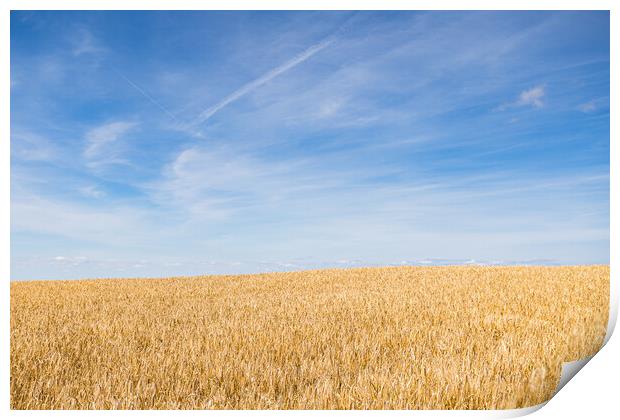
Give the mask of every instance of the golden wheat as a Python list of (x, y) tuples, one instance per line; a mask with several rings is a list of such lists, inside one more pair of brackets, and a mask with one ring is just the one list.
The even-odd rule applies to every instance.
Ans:
[(561, 363), (591, 355), (599, 349), (605, 334), (609, 303), (609, 266), (583, 266), (575, 267), (407, 267), (330, 270), (233, 276), (213, 276), (157, 279), (114, 279), (79, 281), (11, 282), (11, 407), (15, 409), (108, 408), (220, 408), (271, 409), (312, 408), (469, 409), (514, 408), (537, 404), (550, 398), (559, 379)]

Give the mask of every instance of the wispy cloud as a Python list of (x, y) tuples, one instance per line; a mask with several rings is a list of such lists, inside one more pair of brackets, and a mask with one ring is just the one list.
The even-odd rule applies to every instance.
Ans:
[(71, 40), (73, 47), (71, 51), (74, 56), (78, 56), (94, 54), (98, 54), (104, 52), (105, 48), (102, 46), (89, 29), (82, 27), (73, 33)]
[(579, 105), (578, 108), (581, 112), (587, 113), (594, 112), (597, 108), (595, 103), (592, 99), (591, 101), (586, 102)]
[(607, 108), (609, 104), (609, 97), (598, 97), (582, 103), (577, 106), (578, 110), (584, 113), (593, 113)]
[(11, 134), (11, 152), (13, 156), (25, 161), (40, 161), (49, 162), (56, 158), (58, 154), (57, 148), (55, 147), (54, 143), (47, 138), (31, 132), (25, 131), (17, 131), (13, 130)]
[(78, 189), (80, 193), (86, 197), (91, 198), (99, 199), (104, 197), (106, 194), (101, 190), (97, 187), (93, 185), (87, 185), (89, 186), (82, 187)]
[(85, 159), (90, 162), (102, 160), (108, 160), (115, 158), (107, 146), (117, 141), (129, 131), (137, 126), (137, 122), (123, 121), (116, 121), (93, 128), (86, 133), (86, 145), (83, 154)]
[(150, 212), (126, 206), (118, 206), (108, 202), (103, 205), (93, 205), (81, 204), (67, 200), (52, 198), (45, 198), (39, 195), (24, 193), (11, 198), (11, 209), (21, 217), (12, 219), (11, 229), (15, 232), (37, 232), (56, 236), (62, 238), (71, 238), (101, 245), (116, 247), (140, 244), (149, 233), (153, 226), (150, 220)]
[(317, 116), (320, 118), (330, 118), (338, 114), (339, 111), (346, 105), (347, 99), (341, 96), (339, 97), (334, 97), (328, 98), (321, 103), (318, 110)]

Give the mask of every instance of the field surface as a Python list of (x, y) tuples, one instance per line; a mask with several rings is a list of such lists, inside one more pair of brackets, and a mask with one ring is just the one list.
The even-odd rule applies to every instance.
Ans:
[(551, 397), (559, 379), (561, 363), (591, 355), (599, 349), (605, 334), (609, 305), (609, 266), (566, 267), (404, 267), (314, 271), (255, 275), (141, 279), (27, 282), (11, 282), (11, 407), (15, 409), (167, 408), (304, 409), (470, 409), (515, 408), (538, 404)]

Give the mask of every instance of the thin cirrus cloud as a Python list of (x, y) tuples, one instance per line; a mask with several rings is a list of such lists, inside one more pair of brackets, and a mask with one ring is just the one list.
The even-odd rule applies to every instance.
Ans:
[(105, 195), (105, 193), (97, 187), (93, 185), (89, 185), (79, 188), (79, 190), (84, 196), (97, 199), (103, 198)]
[[(24, 21), (12, 13), (11, 80), (31, 80), (11, 86), (12, 277), (16, 279), (163, 275), (273, 271), (312, 268), (394, 264), (536, 262), (545, 264), (609, 262), (609, 90), (608, 15), (596, 12), (481, 13), (477, 12), (359, 12), (352, 20), (337, 12), (190, 14), (165, 13), (175, 38), (157, 30), (158, 14), (106, 13), (93, 20), (93, 12), (67, 14), (59, 11), (39, 20), (36, 12)], [(143, 42), (135, 43), (135, 27), (142, 27)]]
[(608, 109), (609, 103), (609, 97), (598, 97), (585, 102), (581, 103), (577, 106), (577, 109), (582, 112), (588, 114), (592, 114), (598, 112), (602, 110)]
[(74, 56), (91, 55), (97, 55), (105, 52), (105, 48), (100, 45), (94, 35), (86, 28), (82, 27), (77, 30), (71, 37), (73, 44), (72, 53)]
[(92, 168), (102, 168), (111, 165), (116, 165), (120, 164), (125, 165), (132, 164), (122, 154), (119, 150), (119, 143), (125, 135), (137, 127), (138, 123), (127, 121), (116, 121), (103, 124), (89, 130), (85, 136), (86, 143), (82, 154), (86, 165)]
[(589, 101), (579, 105), (578, 108), (581, 111), (585, 113), (590, 113), (596, 111), (597, 107), (596, 108), (596, 103), (593, 101)]

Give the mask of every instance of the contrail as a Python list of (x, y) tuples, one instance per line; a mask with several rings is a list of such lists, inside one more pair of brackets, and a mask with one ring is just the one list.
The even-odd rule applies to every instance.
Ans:
[(312, 46), (285, 63), (271, 70), (262, 76), (246, 84), (226, 97), (216, 104), (205, 110), (189, 125), (194, 126), (202, 124), (226, 106), (232, 103), (281, 74), (300, 64), (308, 59), (334, 42), (334, 37), (329, 37), (321, 42)]
[(112, 70), (123, 79), (152, 103), (165, 113), (171, 118), (175, 121), (179, 120), (167, 109), (141, 88), (113, 67), (112, 66)]
[[(193, 128), (205, 122), (215, 114), (225, 107), (273, 79), (279, 75), (302, 63), (320, 51), (332, 44), (336, 40), (336, 36), (343, 33), (350, 25), (358, 13), (355, 12), (345, 20), (345, 21), (334, 33), (318, 43), (311, 46), (304, 51), (283, 64), (275, 68), (258, 78), (244, 85), (214, 105), (201, 112), (194, 121), (184, 126), (177, 127), (198, 136), (200, 133), (194, 132)], [(153, 104), (175, 121), (179, 123), (179, 119), (144, 90), (112, 66), (112, 70)]]

